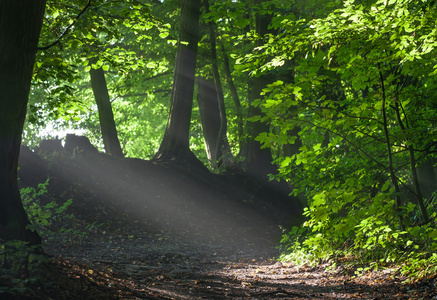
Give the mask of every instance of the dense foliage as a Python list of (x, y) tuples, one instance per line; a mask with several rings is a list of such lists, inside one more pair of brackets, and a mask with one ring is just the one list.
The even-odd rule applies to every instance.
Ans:
[[(316, 260), (351, 256), (373, 263), (377, 266), (393, 262), (405, 264), (402, 270), (420, 275), (436, 272), (437, 230), (435, 226), (436, 211), (434, 166), (436, 149), (436, 48), (435, 7), (420, 1), (377, 1), (365, 2), (345, 1), (342, 6), (323, 17), (311, 19), (299, 18), (292, 14), (279, 18), (276, 23), (282, 30), (281, 34), (270, 37), (271, 42), (263, 47), (257, 56), (247, 55), (240, 60), (247, 64), (256, 64), (264, 56), (263, 65), (256, 66), (263, 72), (273, 72), (287, 62), (293, 64), (295, 74), (292, 82), (276, 81), (264, 90), (266, 98), (259, 102), (265, 113), (263, 120), (272, 123), (272, 130), (257, 137), (267, 147), (278, 146), (299, 141), (302, 145), (297, 153), (291, 156), (277, 155), (277, 161), (280, 166), (280, 176), (290, 181), (295, 188), (295, 195), (304, 194), (309, 201), (304, 213), (307, 219), (301, 228), (285, 234), (282, 242), (285, 249), (284, 258)], [(299, 131), (298, 137), (290, 137), (289, 132), (297, 127)]]
[[(246, 129), (257, 122), (269, 128), (255, 138), (270, 150), (279, 168), (276, 179), (288, 181), (304, 206), (305, 224), (284, 233), (282, 244), (285, 259), (317, 261), (321, 259), (350, 258), (378, 266), (395, 263), (403, 266), (403, 270), (419, 276), (435, 272), (437, 267), (436, 190), (436, 121), (437, 112), (436, 9), (434, 1), (385, 0), (381, 1), (210, 1), (209, 11), (203, 8), (197, 75), (212, 79), (215, 66), (220, 70), (228, 124), (228, 139), (232, 154), (241, 160), (245, 143), (252, 138)], [(24, 137), (26, 145), (35, 146), (40, 139), (76, 130), (89, 136), (93, 143), (102, 148), (98, 114), (90, 85), (89, 69), (103, 68), (105, 74), (121, 145), (127, 157), (151, 158), (157, 151), (166, 126), (175, 57), (179, 10), (177, 1), (131, 1), (73, 1), (72, 6), (50, 3), (47, 9), (46, 24), (40, 44), (46, 46), (59, 39), (52, 47), (42, 47), (36, 64), (31, 101)], [(191, 150), (208, 166), (198, 111), (195, 104), (192, 115)], [(253, 82), (265, 82), (259, 99), (249, 100), (248, 90)], [(259, 114), (247, 116), (250, 108), (260, 108)], [(266, 19), (270, 21), (264, 33), (259, 28)], [(211, 44), (217, 51), (217, 57), (210, 57)], [(208, 30), (216, 32), (216, 45)]]

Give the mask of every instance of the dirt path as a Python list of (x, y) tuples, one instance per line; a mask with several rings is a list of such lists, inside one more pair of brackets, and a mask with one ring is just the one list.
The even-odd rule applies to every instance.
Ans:
[(327, 264), (314, 268), (307, 266), (297, 267), (279, 262), (273, 258), (279, 253), (274, 248), (257, 251), (249, 249), (241, 250), (230, 247), (204, 244), (188, 243), (180, 239), (173, 239), (165, 235), (138, 235), (118, 235), (90, 236), (78, 243), (74, 243), (67, 247), (52, 243), (46, 248), (46, 252), (55, 254), (53, 261), (64, 269), (63, 271), (82, 283), (75, 286), (75, 293), (84, 299), (274, 299), (343, 299), (347, 298), (364, 299), (437, 299), (435, 280), (414, 285), (403, 285), (401, 276), (395, 276), (391, 270), (387, 270), (355, 277), (353, 272), (339, 268), (327, 272)]
[[(73, 157), (65, 152), (55, 153), (45, 160), (28, 150), (29, 158), (21, 161), (21, 182), (31, 185), (50, 176), (48, 192), (41, 201), (45, 203), (55, 201), (60, 205), (69, 199), (74, 199), (66, 214), (60, 216), (52, 230), (57, 233), (60, 226), (73, 229), (74, 235), (61, 234), (44, 248), (52, 256), (50, 268), (44, 272), (43, 283), (36, 286), (30, 299), (261, 299), (437, 299), (435, 278), (412, 285), (401, 285), (402, 278), (390, 270), (354, 277), (354, 271), (338, 268), (327, 272), (327, 265), (321, 265), (316, 268), (288, 266), (276, 261), (279, 253), (275, 246), (282, 233), (278, 225), (290, 226), (300, 215), (296, 200), (270, 186), (253, 184), (249, 177), (225, 177), (212, 174), (204, 168), (194, 168), (133, 159), (116, 160), (105, 155), (85, 152)], [(73, 213), (76, 218), (64, 217)]]

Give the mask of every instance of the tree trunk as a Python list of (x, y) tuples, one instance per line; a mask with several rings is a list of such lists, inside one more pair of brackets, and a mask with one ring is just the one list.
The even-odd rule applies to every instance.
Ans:
[(198, 92), (197, 97), (200, 117), (206, 150), (208, 159), (215, 170), (217, 168), (224, 163), (224, 165), (230, 164), (231, 160), (230, 153), (230, 148), (226, 136), (223, 136), (222, 125), (223, 120), (221, 115), (217, 97), (217, 86), (212, 82), (202, 77), (198, 77), (196, 80), (197, 92)]
[(197, 100), (199, 108), (199, 113), (202, 126), (202, 130), (204, 138), (205, 147), (208, 159), (213, 168), (217, 168), (217, 152), (216, 154), (218, 137), (220, 130), (220, 116), (217, 101), (215, 87), (213, 83), (202, 77), (196, 78), (197, 94)]
[(234, 84), (233, 79), (231, 73), (229, 61), (225, 48), (223, 44), (221, 44), (221, 48), (223, 57), (224, 65), (224, 69), (226, 81), (234, 103), (235, 104), (238, 128), (238, 132), (239, 150), (241, 151), (242, 147), (243, 127), (243, 118), (240, 99), (236, 88)]
[(382, 98), (382, 109), (383, 127), (387, 151), (388, 165), (388, 170), (391, 181), (394, 187), (395, 197), (394, 208), (395, 212), (398, 216), (400, 228), (405, 231), (404, 221), (403, 220), (403, 216), (400, 209), (401, 201), (399, 185), (398, 180), (396, 176), (394, 167), (393, 166), (393, 159), (392, 146), (390, 142), (389, 128), (388, 124), (386, 104), (385, 86), (384, 82), (384, 78), (380, 69), (379, 62), (377, 65), (379, 70), (380, 82), (381, 86)]
[[(253, 177), (256, 181), (264, 182), (268, 180), (268, 174), (275, 172), (276, 168), (272, 164), (272, 156), (269, 148), (261, 148), (261, 144), (254, 139), (262, 132), (269, 132), (270, 128), (270, 124), (258, 121), (256, 122), (247, 121), (246, 125), (247, 139), (243, 147), (242, 155), (245, 159), (246, 168), (249, 176)], [(276, 78), (273, 74), (266, 74), (249, 80), (249, 92), (248, 96), (249, 104), (248, 119), (255, 116), (263, 116), (261, 109), (257, 106), (253, 106), (253, 102), (261, 97), (262, 89), (274, 82)], [(272, 19), (272, 15), (256, 15), (256, 30), (259, 35), (263, 36), (268, 33), (272, 33), (268, 28), (269, 25)], [(257, 46), (262, 45), (262, 42), (258, 42)], [(255, 2), (260, 3), (264, 1), (259, 0)]]
[(200, 0), (183, 0), (181, 4), (181, 23), (179, 33), (179, 39), (171, 98), (171, 105), (166, 129), (163, 140), (157, 153), (154, 158), (168, 160), (179, 158), (185, 159), (187, 157), (192, 156), (189, 146), (189, 137), (191, 116), (194, 88), (194, 81), (199, 35)]
[(45, 5), (45, 0), (0, 0), (0, 7), (0, 239), (7, 240), (19, 239), (34, 245), (40, 244), (41, 240), (38, 234), (26, 228), (30, 222), (22, 205), (17, 184), (17, 169), (23, 126), (26, 115), (26, 110), (40, 32), (43, 20)]
[(433, 166), (437, 165), (437, 159), (429, 158), (417, 168), (417, 173), (418, 179), (423, 189), (423, 194), (424, 198), (429, 199), (431, 198), (433, 193), (437, 191), (437, 168)]
[[(212, 71), (214, 82), (212, 86), (205, 79), (201, 78), (197, 86), (203, 89), (203, 94), (199, 92), (200, 100), (211, 100), (204, 103), (205, 104), (210, 104), (211, 109), (218, 112), (218, 130), (215, 143), (216, 150), (211, 152), (214, 154), (211, 161), (214, 168), (222, 166), (230, 166), (232, 163), (232, 156), (227, 137), (227, 119), (223, 92), (218, 65), (217, 53), (216, 30), (214, 21), (209, 21), (207, 25), (210, 41), (210, 58), (212, 65)], [(204, 0), (203, 3), (204, 10), (206, 14), (210, 14), (209, 4), (208, 0)], [(209, 123), (209, 120), (204, 118), (202, 122), (202, 128)], [(199, 104), (199, 109), (205, 107)], [(205, 94), (205, 92), (210, 93), (211, 96)], [(214, 98), (216, 104), (213, 104)], [(206, 87), (208, 85), (212, 88)], [(210, 141), (205, 140), (206, 143)], [(207, 144), (211, 145), (213, 144), (209, 143)]]
[(400, 112), (400, 103), (399, 96), (396, 92), (395, 99), (395, 103), (394, 107), (397, 121), (402, 131), (407, 138), (406, 139), (407, 148), (409, 153), (410, 161), (410, 167), (413, 184), (415, 191), (415, 196), (424, 222), (427, 223), (429, 220), (429, 218), (422, 194), (418, 177), (418, 174), (416, 166), (416, 160), (413, 146), (411, 143), (410, 138), (408, 138), (408, 133), (409, 127), (406, 114), (405, 119), (406, 127), (401, 117)]
[(91, 68), (90, 71), (91, 82), (92, 88), (95, 98), (98, 109), (100, 126), (104, 145), (106, 153), (113, 156), (120, 158), (124, 156), (122, 151), (118, 137), (111, 104), (106, 82), (104, 72), (102, 68), (96, 69)]

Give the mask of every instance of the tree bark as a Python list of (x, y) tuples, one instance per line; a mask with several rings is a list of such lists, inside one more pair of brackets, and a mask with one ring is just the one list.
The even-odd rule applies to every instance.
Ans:
[(208, 159), (212, 167), (215, 169), (222, 165), (229, 165), (231, 162), (230, 148), (226, 136), (223, 136), (222, 118), (217, 97), (217, 87), (214, 83), (202, 77), (198, 77), (196, 80), (198, 105), (204, 140), (206, 150)]
[(200, 0), (183, 0), (181, 4), (181, 23), (179, 31), (179, 38), (174, 75), (174, 80), (172, 89), (170, 110), (166, 129), (163, 140), (157, 153), (155, 159), (171, 160), (177, 158), (183, 158), (188, 156), (192, 156), (189, 146), (189, 138), (191, 115), (193, 101), (194, 87), (194, 81), (199, 35)]
[(90, 71), (91, 82), (92, 88), (98, 109), (99, 119), (102, 136), (105, 149), (106, 153), (115, 157), (121, 158), (124, 156), (120, 144), (118, 137), (116, 126), (114, 119), (112, 108), (108, 91), (104, 72), (102, 68), (96, 69), (91, 68)]
[(393, 165), (393, 158), (392, 147), (390, 141), (389, 128), (387, 118), (386, 100), (385, 89), (384, 78), (381, 71), (379, 63), (377, 65), (379, 70), (380, 82), (381, 86), (382, 98), (382, 107), (383, 127), (385, 139), (386, 146), (387, 148), (388, 170), (392, 183), (394, 187), (395, 195), (394, 209), (397, 215), (399, 220), (399, 224), (402, 230), (406, 230), (405, 229), (403, 218), (400, 209), (401, 201), (399, 184), (395, 172)]
[(7, 240), (12, 240), (16, 239), (26, 241), (33, 245), (41, 244), (41, 240), (38, 234), (26, 228), (30, 222), (21, 202), (19, 190), (17, 184), (17, 167), (24, 121), (26, 116), (26, 110), (38, 43), (43, 20), (45, 5), (46, 0), (0, 0), (0, 7), (0, 239)]
[(238, 132), (239, 150), (241, 151), (242, 147), (243, 127), (243, 118), (240, 99), (236, 88), (234, 84), (233, 79), (231, 73), (229, 61), (225, 48), (223, 44), (221, 44), (221, 48), (223, 57), (224, 65), (224, 69), (226, 81), (233, 100), (236, 110), (237, 121), (238, 127)]
[[(218, 131), (216, 136), (215, 149), (214, 151), (210, 151), (213, 155), (210, 160), (214, 168), (217, 168), (221, 166), (228, 166), (232, 164), (232, 156), (227, 136), (227, 121), (225, 105), (223, 92), (218, 65), (217, 52), (216, 31), (214, 22), (211, 21), (206, 24), (208, 29), (210, 44), (210, 58), (212, 65), (212, 73), (214, 82), (212, 86), (205, 79), (201, 78), (198, 82), (197, 86), (201, 88), (203, 92), (199, 92), (200, 100), (207, 100), (202, 104), (208, 104), (211, 110), (216, 110), (218, 113)], [(203, 0), (203, 6), (206, 14), (210, 14), (209, 4), (209, 0)], [(202, 128), (205, 129), (205, 125), (211, 124), (207, 118), (203, 118), (202, 124)], [(206, 138), (205, 142), (209, 148), (212, 144)], [(199, 104), (199, 109), (206, 106)], [(210, 92), (210, 96), (206, 94)]]
[(196, 78), (197, 94), (197, 100), (199, 108), (199, 113), (202, 126), (202, 130), (204, 138), (205, 147), (208, 159), (213, 168), (217, 167), (216, 161), (217, 153), (216, 154), (218, 137), (220, 130), (220, 116), (217, 101), (214, 83), (202, 77)]
[(400, 102), (398, 93), (396, 93), (395, 98), (394, 107), (397, 121), (402, 131), (407, 138), (406, 139), (407, 148), (409, 153), (410, 161), (410, 167), (413, 184), (415, 191), (415, 196), (424, 222), (427, 223), (429, 220), (429, 218), (422, 194), (418, 177), (418, 174), (416, 166), (416, 160), (413, 146), (411, 143), (410, 138), (408, 138), (408, 134), (407, 129), (410, 129), (408, 125), (407, 117), (405, 114), (405, 120), (407, 128), (402, 120), (400, 113)]
[[(270, 124), (261, 121), (253, 122), (247, 121), (246, 124), (247, 139), (244, 144), (242, 154), (245, 159), (246, 168), (248, 175), (261, 182), (266, 182), (268, 179), (268, 174), (275, 172), (276, 168), (272, 164), (272, 156), (269, 148), (261, 148), (261, 144), (254, 139), (262, 132), (269, 132), (270, 128)], [(276, 78), (273, 74), (265, 74), (258, 77), (249, 79), (249, 87), (248, 98), (249, 102), (248, 119), (255, 116), (263, 116), (261, 109), (257, 106), (253, 105), (253, 102), (261, 97), (262, 89), (274, 82)], [(256, 31), (261, 37), (268, 33), (273, 33), (268, 27), (272, 19), (272, 15), (258, 15), (256, 17)], [(263, 2), (262, 0), (257, 0), (256, 3), (259, 4)], [(261, 41), (257, 43), (257, 47), (263, 44)]]

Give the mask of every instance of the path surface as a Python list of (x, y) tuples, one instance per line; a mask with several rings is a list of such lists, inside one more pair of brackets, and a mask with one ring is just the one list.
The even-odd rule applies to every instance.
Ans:
[[(411, 286), (401, 284), (402, 278), (390, 271), (366, 274), (360, 277), (354, 277), (354, 271), (338, 268), (327, 271), (327, 265), (321, 265), (317, 268), (288, 266), (276, 261), (279, 253), (276, 247), (281, 234), (280, 225), (287, 228), (301, 215), (295, 199), (275, 186), (254, 184), (250, 177), (231, 176), (227, 177), (211, 174), (206, 168), (133, 159), (117, 160), (103, 154), (82, 152), (76, 155), (61, 151), (42, 158), (29, 150), (22, 150), (20, 182), (31, 186), (50, 177), (48, 192), (41, 201), (45, 203), (56, 202), (61, 205), (70, 198), (74, 202), (63, 215), (54, 216), (54, 233), (64, 226), (75, 231), (75, 235), (60, 234), (45, 247), (45, 251), (52, 256), (50, 268), (44, 273), (44, 283), (31, 291), (42, 299), (274, 299), (436, 299), (436, 280), (432, 279)], [(72, 213), (76, 218), (68, 218)]]
[(273, 258), (279, 253), (273, 248), (268, 250), (256, 251), (248, 249), (240, 250), (231, 247), (203, 244), (189, 243), (171, 238), (165, 235), (102, 235), (90, 236), (84, 240), (67, 246), (54, 243), (48, 245), (46, 251), (55, 255), (53, 260), (83, 284), (76, 287), (76, 292), (83, 296), (88, 295), (90, 299), (270, 299), (343, 299), (347, 298), (364, 299), (437, 299), (434, 279), (416, 286), (401, 284), (402, 278), (393, 274), (392, 269), (356, 277), (353, 272), (339, 268), (327, 272), (327, 265), (322, 265), (317, 268), (306, 266), (297, 267), (279, 262)]

